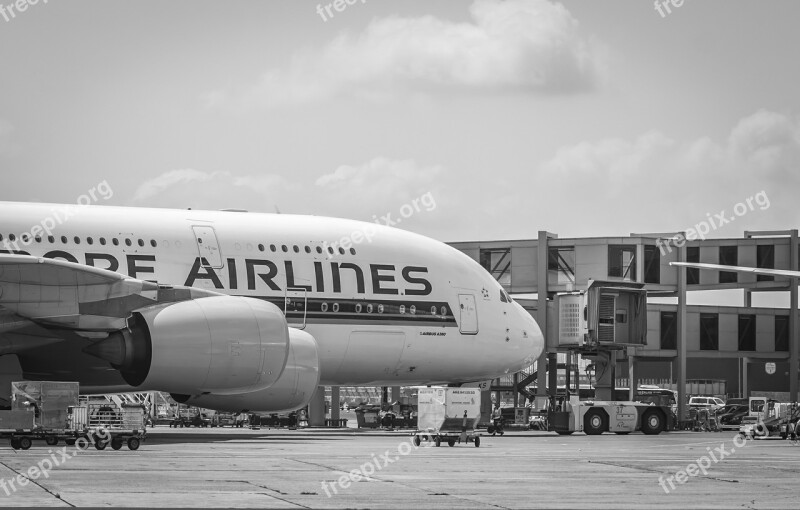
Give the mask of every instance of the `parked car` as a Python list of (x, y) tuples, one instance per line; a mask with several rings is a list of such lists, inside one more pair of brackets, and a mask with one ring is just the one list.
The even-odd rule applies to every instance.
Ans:
[(742, 422), (742, 418), (748, 415), (748, 404), (729, 404), (718, 411), (717, 416), (720, 428), (723, 430), (738, 430)]
[(691, 397), (689, 401), (689, 407), (700, 408), (706, 408), (715, 411), (724, 407), (726, 403), (721, 399), (717, 397), (699, 396), (695, 397)]

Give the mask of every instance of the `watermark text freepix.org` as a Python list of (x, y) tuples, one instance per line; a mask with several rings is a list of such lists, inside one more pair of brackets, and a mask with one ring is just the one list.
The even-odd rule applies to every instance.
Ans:
[[(390, 212), (382, 216), (373, 215), (373, 223), (388, 226), (396, 226), (406, 219), (421, 211), (430, 212), (436, 208), (436, 202), (432, 192), (427, 192), (419, 197), (415, 198), (408, 203), (402, 205), (399, 209), (399, 217), (393, 217), (393, 213)], [(337, 252), (337, 249), (348, 250), (355, 245), (360, 244), (364, 242), (371, 243), (373, 238), (377, 233), (377, 229), (371, 226), (368, 222), (363, 229), (358, 229), (332, 243), (323, 242), (323, 246), (328, 258), (332, 258)]]
[[(674, 474), (665, 478), (663, 475), (659, 477), (659, 484), (667, 494), (676, 489), (675, 483), (683, 485), (688, 481), (690, 477), (696, 477), (700, 475), (707, 476), (709, 468), (727, 458), (735, 453), (737, 448), (740, 449), (749, 444), (747, 438), (742, 435), (737, 435), (733, 440), (733, 447), (727, 448), (725, 443), (720, 444), (720, 446), (715, 448), (709, 447), (706, 448), (706, 454), (696, 460)], [(759, 426), (766, 427), (763, 423), (759, 423)]]
[(770, 201), (765, 190), (760, 192), (736, 204), (733, 208), (733, 215), (728, 215), (725, 209), (716, 214), (707, 213), (707, 218), (686, 230), (685, 234), (679, 234), (673, 238), (665, 239), (658, 239), (656, 242), (660, 249), (662, 256), (672, 252), (672, 243), (676, 247), (681, 248), (686, 242), (698, 239), (705, 240), (707, 234), (721, 227), (754, 210), (757, 205), (762, 212), (770, 207)]
[(114, 193), (108, 182), (104, 180), (77, 198), (76, 205), (64, 205), (53, 211), (51, 215), (42, 219), (39, 224), (34, 225), (26, 232), (21, 233), (18, 237), (12, 234), (7, 238), (3, 240), (3, 252), (17, 253), (22, 251), (20, 245), (27, 246), (44, 235), (50, 236), (55, 227), (64, 223), (74, 216), (79, 209), (90, 205), (94, 202), (98, 202), (100, 199), (105, 200), (112, 198)]
[(50, 475), (50, 471), (65, 464), (67, 460), (76, 456), (82, 451), (87, 449), (91, 445), (100, 442), (108, 443), (111, 439), (111, 433), (106, 429), (101, 427), (92, 436), (76, 438), (75, 446), (75, 451), (71, 454), (67, 452), (67, 446), (57, 450), (48, 450), (49, 456), (41, 460), (35, 465), (30, 467), (25, 473), (21, 473), (14, 477), (7, 479), (0, 479), (0, 490), (7, 496), (9, 496), (20, 488), (27, 486), (29, 483), (42, 477), (47, 479)]
[(364, 479), (369, 479), (372, 475), (393, 463), (398, 461), (401, 457), (409, 454), (413, 451), (422, 448), (432, 447), (434, 445), (431, 436), (425, 436), (426, 438), (417, 445), (413, 437), (408, 441), (404, 441), (399, 444), (396, 450), (399, 455), (393, 455), (394, 452), (387, 450), (381, 455), (376, 456), (373, 452), (371, 459), (367, 462), (343, 475), (337, 480), (330, 482), (325, 481), (321, 482), (322, 488), (328, 497), (332, 498), (331, 489), (334, 494), (338, 494), (337, 484), (341, 490), (348, 489), (352, 483), (358, 482)]
[[(7, 5), (0, 4), (0, 14), (8, 23), (12, 19), (16, 18), (17, 14), (25, 12), (29, 7), (38, 4), (40, 0), (17, 0)], [(49, 0), (42, 0), (42, 4), (47, 4)]]
[[(334, 1), (323, 6), (322, 4), (318, 4), (316, 10), (325, 23), (336, 15), (331, 11), (342, 12), (349, 6), (353, 5), (359, 1), (363, 4), (367, 1), (365, 0), (334, 0)], [(327, 18), (325, 14), (325, 13), (327, 13)]]

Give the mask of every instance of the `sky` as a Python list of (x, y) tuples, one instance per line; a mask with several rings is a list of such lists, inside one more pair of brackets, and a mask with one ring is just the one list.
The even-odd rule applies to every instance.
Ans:
[(351, 0), (352, 4), (301, 0), (157, 1), (41, 0), (21, 12), (7, 0), (0, 2), (0, 200), (69, 203), (104, 181), (115, 193), (104, 205), (209, 209), (233, 208), (254, 211), (322, 215), (385, 222), (445, 241), (535, 238), (540, 229), (568, 237), (680, 231), (720, 214), (735, 219), (711, 228), (709, 237), (740, 237), (744, 230), (797, 228), (800, 222), (796, 198), (800, 189), (800, 60), (799, 1), (686, 0), (678, 5), (640, 0), (577, 1), (523, 0)]

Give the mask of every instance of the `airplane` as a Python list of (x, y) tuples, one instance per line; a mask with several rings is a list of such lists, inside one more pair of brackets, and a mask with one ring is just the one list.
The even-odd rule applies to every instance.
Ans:
[(82, 393), (168, 392), (180, 403), (231, 412), (281, 412), (305, 407), (319, 385), (407, 385), (452, 384), (483, 381), (521, 370), (538, 358), (544, 347), (543, 335), (534, 319), (475, 260), (441, 242), (397, 228), (344, 219), (299, 215), (81, 205), (0, 202), (0, 378), (80, 382)]

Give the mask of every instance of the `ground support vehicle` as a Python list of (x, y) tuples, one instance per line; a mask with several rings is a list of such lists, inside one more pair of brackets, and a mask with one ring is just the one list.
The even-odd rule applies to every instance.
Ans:
[(672, 413), (670, 407), (626, 401), (581, 401), (577, 394), (566, 399), (562, 399), (554, 405), (550, 405), (548, 409), (548, 421), (551, 429), (561, 435), (568, 435), (580, 430), (588, 435), (597, 435), (606, 432), (613, 432), (619, 434), (627, 434), (634, 431), (640, 431), (648, 435), (655, 435), (672, 429)]
[(749, 414), (742, 419), (739, 431), (740, 435), (753, 439), (757, 438), (780, 437), (785, 440), (789, 435), (789, 424), (798, 422), (798, 403), (783, 403), (764, 397), (749, 397)]
[(78, 383), (66, 382), (26, 381), (12, 383), (12, 410), (0, 411), (0, 438), (8, 439), (13, 449), (28, 450), (37, 439), (43, 441), (50, 447), (62, 442), (86, 448), (92, 445), (100, 451), (110, 444), (116, 451), (127, 443), (130, 450), (137, 450), (147, 434), (144, 425), (145, 411), (142, 405), (118, 406), (112, 402), (92, 402), (88, 400), (80, 402)]
[(438, 447), (445, 441), (452, 448), (455, 444), (468, 443), (473, 443), (475, 447), (480, 447), (480, 434), (476, 432), (475, 428), (480, 418), (481, 397), (480, 388), (456, 388), (427, 387), (418, 389), (418, 429), (413, 433), (415, 446), (420, 446), (423, 441), (432, 443)]

